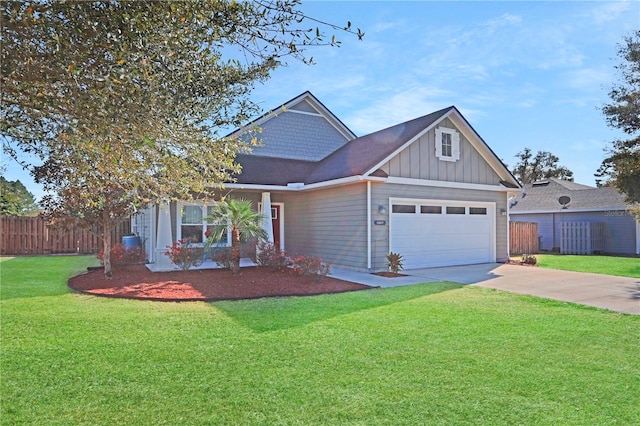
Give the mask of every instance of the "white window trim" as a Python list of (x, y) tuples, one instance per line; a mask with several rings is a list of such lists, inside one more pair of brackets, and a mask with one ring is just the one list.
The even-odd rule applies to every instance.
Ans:
[[(201, 208), (203, 214), (202, 218), (203, 234), (203, 243), (193, 243), (193, 246), (198, 247), (204, 247), (204, 241), (206, 241), (206, 237), (204, 236), (204, 232), (206, 232), (208, 224), (206, 220), (207, 214), (207, 208), (215, 206), (215, 203), (212, 204), (202, 203), (177, 202), (177, 224), (176, 229), (177, 239), (180, 240), (182, 239), (182, 211), (185, 206), (197, 206)], [(232, 230), (228, 229), (227, 234), (227, 239), (226, 243), (218, 244), (211, 247), (231, 247), (230, 235)]]
[[(454, 162), (460, 160), (460, 134), (454, 129), (443, 127), (439, 127), (435, 129), (435, 143), (436, 157), (443, 161)], [(448, 156), (444, 155), (442, 151), (442, 134), (451, 134), (452, 151), (452, 155)]]

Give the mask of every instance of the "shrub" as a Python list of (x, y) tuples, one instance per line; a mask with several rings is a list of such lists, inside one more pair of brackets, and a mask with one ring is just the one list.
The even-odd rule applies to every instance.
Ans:
[(296, 274), (310, 278), (315, 282), (320, 280), (330, 272), (330, 266), (323, 264), (321, 258), (310, 256), (299, 256), (293, 262), (293, 269)]
[(538, 264), (537, 263), (537, 259), (535, 255), (525, 254), (523, 254), (522, 257), (521, 262), (525, 264), (534, 265)]
[[(138, 263), (146, 261), (146, 254), (142, 248), (143, 247), (134, 247), (128, 250), (120, 243), (112, 246), (110, 250), (110, 260), (112, 265), (121, 265)], [(104, 249), (103, 249), (95, 256), (103, 263), (104, 261)]]
[(386, 257), (387, 261), (388, 271), (397, 274), (403, 269), (403, 256), (397, 253), (390, 252)]
[(227, 269), (233, 269), (233, 254), (231, 248), (225, 248), (220, 250), (219, 250), (212, 255), (212, 260), (214, 260), (218, 266)]
[(277, 249), (273, 243), (268, 243), (260, 242), (257, 247), (256, 262), (258, 265), (267, 267), (273, 271), (277, 271), (281, 272), (286, 270), (292, 263), (291, 259), (287, 257), (285, 252)]
[(200, 248), (193, 248), (189, 239), (183, 239), (173, 243), (171, 246), (166, 246), (165, 255), (169, 257), (170, 261), (184, 271), (189, 270), (191, 267), (198, 266), (202, 263), (203, 257), (203, 250)]

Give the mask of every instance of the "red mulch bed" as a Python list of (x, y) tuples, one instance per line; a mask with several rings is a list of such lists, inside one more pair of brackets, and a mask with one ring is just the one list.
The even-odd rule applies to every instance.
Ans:
[(283, 296), (302, 296), (345, 292), (370, 289), (370, 286), (345, 281), (326, 276), (318, 282), (287, 272), (274, 272), (262, 267), (243, 267), (240, 274), (235, 275), (229, 270), (216, 269), (163, 272), (151, 272), (143, 265), (130, 265), (113, 270), (113, 279), (105, 280), (103, 269), (93, 269), (83, 274), (71, 278), (68, 282), (69, 287), (77, 291), (98, 296), (159, 301), (212, 301), (248, 299)]

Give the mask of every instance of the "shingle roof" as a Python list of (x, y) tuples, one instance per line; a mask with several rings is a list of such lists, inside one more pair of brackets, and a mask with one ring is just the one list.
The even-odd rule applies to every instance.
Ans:
[(348, 177), (362, 175), (449, 112), (453, 107), (449, 107), (439, 111), (354, 139), (341, 147), (318, 162), (285, 159), (252, 155), (238, 155), (236, 161), (243, 166), (242, 173), (237, 176), (237, 182), (243, 184), (259, 184), (284, 185), (288, 183), (299, 182), (310, 184)]
[(236, 156), (236, 162), (242, 166), (242, 172), (236, 176), (236, 182), (242, 184), (274, 185), (285, 186), (289, 183), (306, 183), (307, 178), (318, 164), (316, 162), (254, 155), (248, 154), (242, 154)]
[[(551, 178), (547, 180), (526, 185), (521, 193), (512, 201), (510, 209), (512, 214), (531, 212), (542, 212), (547, 211), (551, 212), (583, 210), (594, 210), (625, 209), (624, 196), (615, 189), (608, 187), (597, 188), (555, 178)], [(570, 202), (564, 210), (558, 200), (562, 196), (569, 196)]]

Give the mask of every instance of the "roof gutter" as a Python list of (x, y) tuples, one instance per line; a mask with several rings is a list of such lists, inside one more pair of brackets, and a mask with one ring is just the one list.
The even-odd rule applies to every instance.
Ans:
[(575, 209), (569, 208), (563, 209), (561, 208), (549, 210), (529, 210), (521, 211), (511, 210), (510, 213), (512, 215), (537, 214), (556, 213), (568, 213), (591, 212), (596, 212), (619, 211), (628, 211), (630, 208), (620, 207), (611, 207), (609, 208), (587, 208)]
[(252, 184), (248, 184), (228, 183), (224, 184), (224, 188), (247, 190), (266, 190), (277, 191), (296, 192), (313, 190), (326, 188), (345, 185), (360, 182), (370, 181), (385, 182), (387, 178), (369, 177), (359, 175), (336, 179), (310, 184), (306, 184), (298, 182), (293, 182), (286, 185), (274, 185)]

